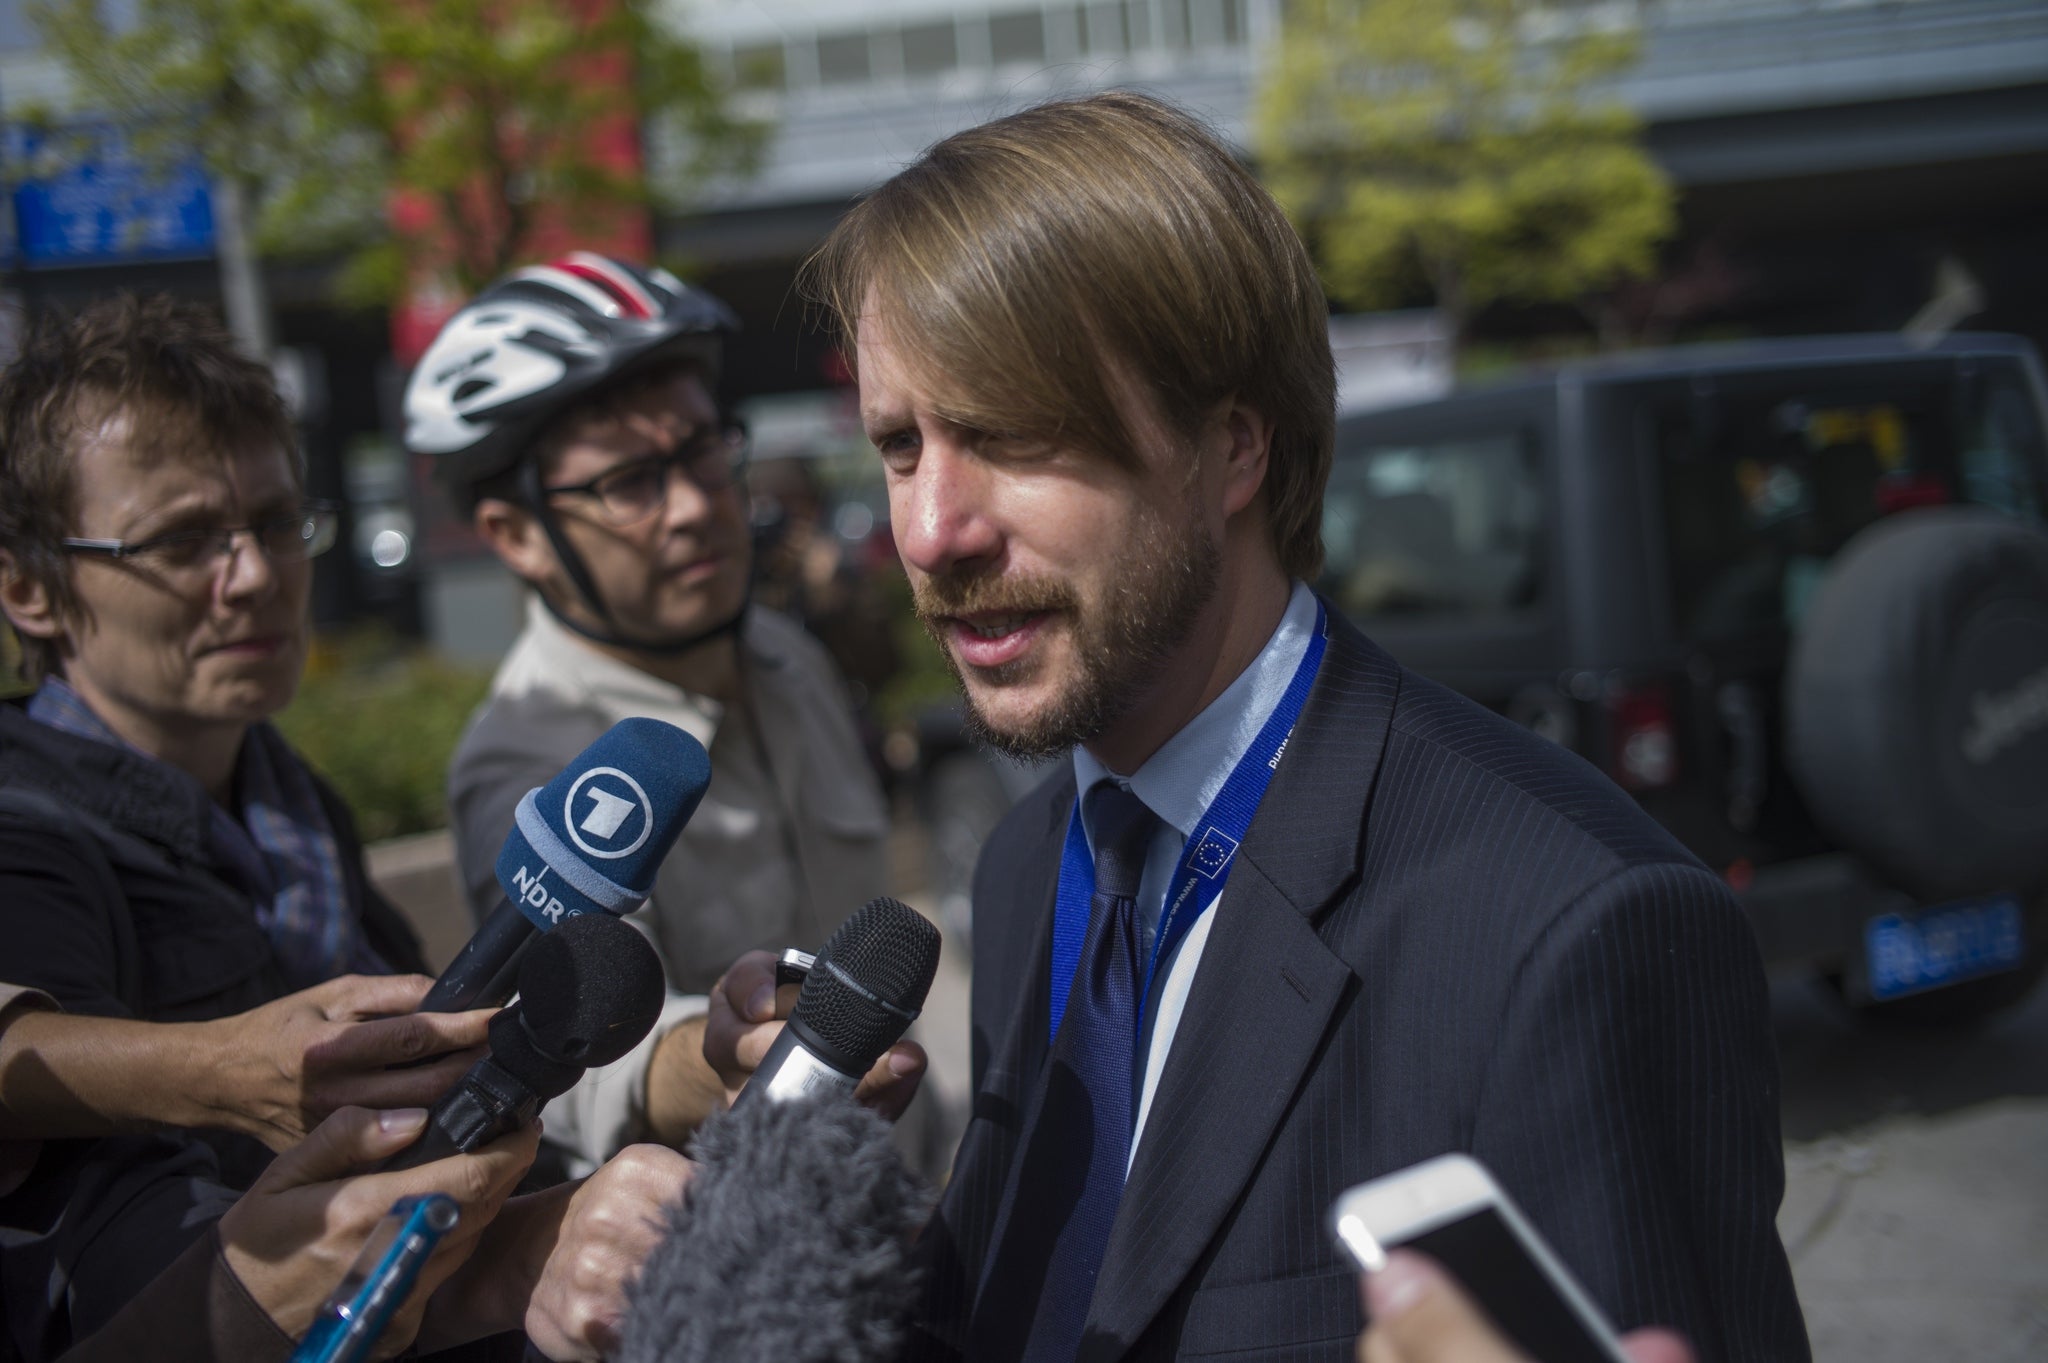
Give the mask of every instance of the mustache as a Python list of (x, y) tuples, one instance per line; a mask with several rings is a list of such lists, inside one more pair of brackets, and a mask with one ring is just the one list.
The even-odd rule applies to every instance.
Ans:
[(928, 624), (947, 617), (984, 613), (1023, 614), (1071, 609), (1078, 600), (1070, 584), (1049, 575), (1000, 575), (977, 571), (955, 571), (912, 581), (913, 604), (920, 618)]

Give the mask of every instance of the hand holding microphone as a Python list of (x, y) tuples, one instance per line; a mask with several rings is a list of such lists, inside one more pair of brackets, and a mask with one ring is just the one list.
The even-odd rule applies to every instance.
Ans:
[(896, 900), (884, 897), (872, 901), (846, 920), (825, 945), (802, 986), (776, 985), (776, 957), (761, 951), (742, 956), (713, 989), (704, 1039), (704, 1057), (722, 1079), (734, 1104), (753, 1088), (784, 1097), (820, 1086), (850, 1093), (854, 1100), (893, 1120), (910, 1103), (928, 1063), (923, 1048), (900, 1039), (922, 1006), (936, 970), (940, 947), (939, 933), (926, 919)]
[(489, 1012), (414, 1013), (433, 981), (421, 976), (348, 976), (324, 982), (238, 1014), (197, 1022), (165, 1023), (40, 1010), (11, 1012), (0, 1040), (0, 1136), (30, 1139), (93, 1137), (149, 1126), (224, 1128), (252, 1136), (278, 1153), (293, 1148), (329, 1113), (346, 1106), (380, 1109), (424, 1107), (447, 1089), (482, 1052)]
[(630, 1286), (619, 1346), (608, 1354), (617, 1363), (891, 1363), (901, 1355), (914, 1288), (908, 1238), (927, 1214), (927, 1192), (903, 1164), (885, 1121), (851, 1104), (821, 1096), (784, 1102), (758, 1101), (710, 1118), (692, 1146), (696, 1167), (677, 1201), (672, 1194), (660, 1220), (661, 1235)]
[[(667, 1231), (670, 1214), (697, 1173), (691, 1161), (665, 1146), (629, 1145), (591, 1175), (570, 1196), (544, 1263), (540, 1266), (520, 1323), (536, 1350), (555, 1362), (612, 1358), (628, 1311), (628, 1292)], [(730, 1309), (727, 1301), (713, 1309)]]
[(523, 957), (518, 970), (519, 1001), (492, 1018), (487, 1029), (492, 1050), (431, 1107), (425, 1135), (386, 1167), (405, 1168), (460, 1151), (468, 1151), (529, 1123), (547, 1101), (570, 1089), (587, 1068), (610, 1064), (642, 1041), (660, 1013), (664, 994), (663, 971), (653, 949), (634, 928), (606, 914), (575, 916), (539, 939)]
[(415, 1012), (430, 987), (424, 976), (347, 976), (327, 981), (244, 1013), (197, 1025), (221, 1031), (214, 1068), (218, 1083), (241, 1095), (246, 1118), (238, 1124), (277, 1152), (288, 1148), (325, 1115), (345, 1105), (384, 1110), (427, 1105), (480, 1056), (490, 1017), (486, 1011)]
[(418, 1109), (379, 1112), (348, 1106), (327, 1117), (301, 1144), (279, 1156), (221, 1220), (219, 1232), (224, 1259), (242, 1286), (284, 1334), (295, 1338), (306, 1333), (321, 1305), (397, 1199), (433, 1193), (447, 1194), (460, 1205), (461, 1218), (422, 1270), (417, 1287), (386, 1329), (382, 1352), (396, 1352), (412, 1339), (435, 1287), (463, 1262), (534, 1158), (539, 1132), (532, 1125), (512, 1132), (475, 1151), (395, 1173), (359, 1174), (358, 1170), (404, 1146), (424, 1129), (426, 1113)]
[[(220, 1223), (224, 1259), (246, 1292), (286, 1335), (301, 1336), (398, 1199), (442, 1193), (459, 1205), (459, 1220), (411, 1275), (391, 1289), (410, 1288), (378, 1337), (350, 1341), (396, 1352), (419, 1329), (429, 1296), (462, 1266), (534, 1155), (540, 1133), (532, 1120), (541, 1105), (573, 1084), (587, 1066), (609, 1063), (640, 1042), (659, 1013), (664, 995), (662, 970), (648, 943), (633, 927), (607, 915), (573, 917), (525, 954), (518, 971), (521, 1000), (488, 1020), (491, 1055), (476, 1062), (429, 1110), (374, 1111), (344, 1106), (276, 1160)], [(523, 1294), (514, 1310), (489, 1313), (490, 1284), (505, 1277), (486, 1261), (474, 1283), (437, 1311), (430, 1333), (450, 1343), (483, 1334), (527, 1308)], [(107, 1327), (145, 1336), (176, 1308), (146, 1293)], [(458, 1018), (395, 1021), (432, 1024), (418, 1034), (430, 1039)], [(403, 1074), (406, 1085), (442, 1077), (435, 1069)], [(547, 1235), (525, 1251), (545, 1259), (555, 1242)], [(386, 1162), (366, 1176), (354, 1172), (382, 1155)]]
[[(662, 968), (651, 947), (633, 927), (607, 914), (575, 916), (533, 942), (518, 964), (518, 1001), (490, 1021), (491, 1051), (429, 1109), (419, 1138), (380, 1167), (381, 1172), (407, 1170), (487, 1146), (511, 1133), (534, 1131), (533, 1118), (544, 1104), (573, 1085), (587, 1067), (609, 1064), (639, 1044), (659, 1014), (664, 993)], [(449, 1287), (427, 1333), (437, 1345), (510, 1328), (528, 1311), (528, 1295), (557, 1244), (565, 1204), (581, 1191), (564, 1187), (513, 1201), (486, 1251), (471, 1259)]]
[[(723, 1021), (708, 1033), (729, 1043), (764, 1092), (777, 1088), (853, 1092), (893, 1116), (907, 1102), (925, 1065), (921, 1047), (896, 1041), (921, 1006), (935, 969), (939, 946), (936, 930), (900, 902), (875, 900), (847, 920), (822, 950), (803, 989), (789, 988), (787, 1027), (770, 1019), (742, 1022), (733, 999), (774, 1010), (774, 958), (760, 952), (741, 961), (712, 1005)], [(668, 1226), (667, 1210), (697, 1178), (689, 1161), (665, 1148), (642, 1145), (625, 1149), (578, 1188), (553, 1190), (513, 1202), (494, 1238), (504, 1252), (471, 1264), (455, 1295), (468, 1299), (471, 1317), (502, 1322), (515, 1301), (530, 1339), (552, 1359), (594, 1359), (616, 1346), (629, 1284)], [(712, 1164), (759, 1145), (761, 1156), (735, 1186), (773, 1177), (818, 1183), (879, 1166), (850, 1164), (844, 1126), (822, 1146), (804, 1146), (782, 1113), (818, 1105), (762, 1100), (743, 1104), (730, 1126), (708, 1126), (694, 1150)], [(860, 1200), (833, 1195), (840, 1212), (827, 1215), (830, 1244), (857, 1238)], [(831, 1102), (826, 1105), (864, 1132), (859, 1145), (882, 1127), (858, 1107)], [(549, 936), (587, 932), (580, 919)], [(907, 1076), (890, 1067), (890, 1054), (909, 1061)], [(706, 1242), (702, 1252), (716, 1256), (732, 1247)], [(522, 994), (531, 993), (525, 978), (538, 955), (522, 967)], [(738, 1133), (757, 1130), (767, 1145)], [(807, 1229), (785, 1244), (801, 1247)], [(534, 950), (553, 951), (547, 937)]]

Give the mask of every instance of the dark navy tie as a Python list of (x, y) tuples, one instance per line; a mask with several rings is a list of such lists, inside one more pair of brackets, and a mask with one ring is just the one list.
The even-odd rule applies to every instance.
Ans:
[(1087, 931), (1050, 1062), (1048, 1084), (1039, 1117), (1013, 1180), (1007, 1230), (992, 1262), (974, 1331), (973, 1358), (1021, 1358), (1026, 1363), (1070, 1363), (1074, 1359), (1124, 1184), (1136, 1104), (1136, 1054), (1143, 965), (1136, 897), (1157, 817), (1131, 792), (1106, 782), (1090, 791), (1088, 813), (1093, 836), (1095, 885)]

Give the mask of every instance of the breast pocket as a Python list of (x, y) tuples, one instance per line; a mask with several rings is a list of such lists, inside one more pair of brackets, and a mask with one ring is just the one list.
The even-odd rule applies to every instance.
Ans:
[(1185, 1358), (1257, 1357), (1263, 1363), (1326, 1360), (1330, 1363), (1350, 1363), (1362, 1325), (1356, 1273), (1344, 1271), (1196, 1290), (1182, 1326), (1178, 1355)]
[(848, 914), (887, 889), (887, 813), (872, 785), (872, 778), (863, 772), (864, 782), (856, 782), (851, 774), (835, 787), (820, 782), (800, 795), (797, 806), (798, 832), (806, 891), (802, 928), (821, 942)]
[(803, 842), (807, 873), (821, 908), (836, 927), (838, 919), (887, 889), (887, 822), (879, 816), (869, 818), (819, 819)]
[(815, 944), (803, 942), (796, 919), (798, 896), (795, 869), (759, 810), (714, 803), (707, 799), (658, 873), (655, 895), (645, 913), (674, 988), (686, 993), (704, 993), (740, 955), (751, 949)]

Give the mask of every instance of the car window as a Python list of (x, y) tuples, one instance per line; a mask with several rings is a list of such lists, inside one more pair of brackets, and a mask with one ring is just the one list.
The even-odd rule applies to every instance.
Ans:
[(1832, 556), (1860, 530), (1884, 517), (1920, 507), (1965, 502), (2039, 516), (2038, 453), (2026, 443), (2039, 437), (2024, 391), (1985, 385), (1976, 412), (1962, 407), (1957, 384), (1922, 372), (1922, 377), (1854, 382), (1777, 379), (1727, 387), (1708, 396), (1670, 397), (1653, 411), (1654, 443), (1660, 457), (1673, 604), (1682, 630), (1702, 640), (1728, 639), (1770, 630), (1796, 629)]
[(1981, 385), (1974, 409), (1967, 414), (1965, 437), (1960, 459), (1963, 500), (2031, 519), (2042, 517), (2042, 499), (2039, 477), (2044, 463), (2043, 436), (2036, 406), (2018, 373), (1994, 374)]
[(1328, 560), (1320, 588), (1348, 614), (1458, 616), (1481, 615), (1528, 608), (1538, 597), (1541, 499), (1531, 436), (1513, 431), (1433, 441), (1401, 442), (1340, 441), (1325, 499), (1323, 529)]

